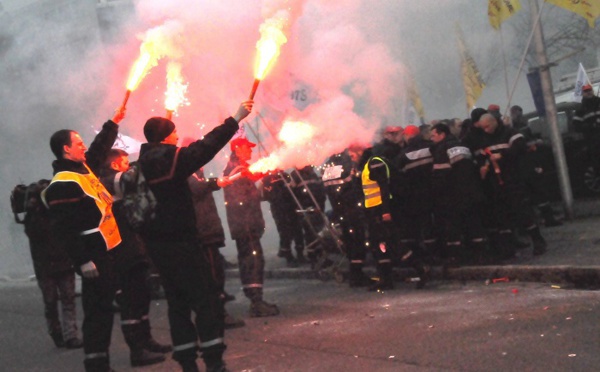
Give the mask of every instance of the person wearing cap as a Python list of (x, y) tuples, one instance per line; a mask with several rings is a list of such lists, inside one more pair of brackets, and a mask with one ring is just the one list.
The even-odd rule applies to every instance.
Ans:
[(280, 314), (277, 305), (264, 301), (263, 296), (264, 270), (265, 261), (260, 240), (265, 230), (265, 223), (261, 208), (261, 194), (254, 183), (264, 176), (259, 173), (252, 174), (248, 169), (252, 154), (252, 148), (257, 146), (241, 135), (230, 142), (231, 155), (222, 175), (230, 177), (241, 173), (242, 177), (224, 189), (224, 197), (226, 205), (226, 214), (231, 237), (235, 242), (238, 253), (238, 263), (244, 295), (250, 300), (249, 316), (254, 317), (261, 317), (274, 316)]
[(383, 132), (383, 139), (378, 143), (373, 146), (373, 153), (384, 157), (389, 160), (395, 159), (401, 151), (403, 144), (403, 128), (400, 126), (386, 126)]
[[(170, 120), (160, 117), (153, 117), (147, 120), (144, 126), (144, 134), (148, 142), (141, 146), (139, 162), (143, 174), (157, 201), (154, 218), (146, 222), (140, 232), (152, 260), (157, 267), (162, 279), (168, 306), (168, 313), (173, 349), (173, 359), (179, 363), (184, 371), (199, 371), (196, 362), (198, 349), (201, 353), (208, 372), (224, 370), (223, 354), (226, 348), (223, 338), (224, 332), (224, 315), (218, 287), (205, 251), (198, 249), (198, 235), (195, 212), (188, 180), (191, 175), (211, 160), (227, 143), (239, 128), (239, 122), (251, 113), (253, 101), (249, 100), (242, 103), (234, 114), (199, 140), (186, 147), (177, 147), (179, 138), (175, 124)], [(194, 312), (195, 322), (191, 320)]]
[[(439, 256), (433, 225), (433, 199), (431, 195), (431, 176), (433, 160), (430, 149), (432, 142), (423, 138), (419, 128), (413, 125), (408, 125), (403, 132), (406, 143), (396, 162), (400, 170), (404, 175), (404, 185), (403, 206), (400, 210), (400, 216), (401, 242), (416, 254), (419, 258)], [(421, 253), (421, 242), (426, 251)]]
[(58, 241), (65, 242), (65, 246), (78, 274), (82, 276), (82, 303), (84, 318), (82, 327), (85, 371), (104, 372), (111, 371), (109, 360), (109, 350), (114, 316), (112, 307), (115, 291), (113, 269), (113, 256), (121, 243), (121, 237), (112, 212), (112, 197), (99, 181), (97, 175), (118, 135), (118, 123), (124, 118), (125, 110), (119, 108), (112, 119), (104, 124), (88, 149), (80, 136), (76, 131), (65, 129), (55, 132), (50, 138), (50, 147), (56, 159), (53, 163), (54, 176), (50, 184), (42, 193), (42, 200), (49, 209), (52, 231)]

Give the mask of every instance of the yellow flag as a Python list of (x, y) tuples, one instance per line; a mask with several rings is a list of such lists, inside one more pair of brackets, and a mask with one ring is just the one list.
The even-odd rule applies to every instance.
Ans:
[(409, 78), (408, 95), (412, 105), (414, 108), (422, 123), (424, 122), (425, 116), (423, 105), (418, 91), (416, 85), (416, 83), (412, 75)]
[(490, 24), (496, 29), (500, 28), (501, 23), (513, 15), (522, 8), (519, 0), (489, 0), (488, 7), (488, 13)]
[(546, 0), (546, 2), (563, 8), (573, 12), (583, 17), (587, 20), (590, 27), (594, 28), (596, 19), (600, 16), (600, 0)]
[(470, 112), (475, 105), (476, 101), (480, 97), (485, 86), (475, 62), (468, 51), (465, 43), (463, 34), (458, 23), (456, 25), (456, 29), (458, 40), (458, 45), (461, 61), (461, 69), (464, 87), (466, 96), (467, 112)]

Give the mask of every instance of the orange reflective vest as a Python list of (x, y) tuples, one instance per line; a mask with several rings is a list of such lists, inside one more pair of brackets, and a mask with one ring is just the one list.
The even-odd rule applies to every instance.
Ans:
[[(80, 235), (88, 235), (94, 233), (99, 232), (103, 238), (107, 246), (107, 250), (111, 250), (121, 243), (121, 237), (112, 209), (112, 205), (113, 201), (112, 197), (99, 180), (88, 167), (84, 164), (90, 173), (84, 174), (68, 171), (59, 172), (55, 174), (50, 184), (57, 182), (76, 182), (81, 188), (86, 195), (94, 199), (96, 205), (102, 216), (98, 223), (98, 227), (80, 232)], [(45, 189), (42, 196), (45, 201)]]
[(363, 192), (365, 196), (365, 208), (372, 208), (378, 206), (382, 204), (381, 190), (379, 185), (377, 182), (370, 179), (369, 165), (372, 159), (376, 159), (380, 161), (386, 167), (386, 171), (388, 180), (389, 180), (390, 174), (389, 167), (383, 159), (379, 157), (372, 157), (365, 165), (361, 176)]

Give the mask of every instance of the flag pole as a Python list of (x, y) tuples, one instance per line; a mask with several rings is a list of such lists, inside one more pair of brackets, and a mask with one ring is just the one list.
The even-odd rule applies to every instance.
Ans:
[(537, 0), (530, 0), (530, 5), (532, 12), (532, 16), (536, 21), (532, 31), (535, 38), (535, 45), (536, 57), (538, 64), (537, 70), (539, 71), (545, 107), (545, 118), (550, 130), (550, 135), (554, 157), (558, 174), (559, 183), (565, 214), (565, 218), (569, 220), (573, 220), (573, 195), (570, 182), (562, 138), (560, 130), (558, 126), (557, 112), (550, 71), (550, 64), (548, 63), (544, 39), (542, 26), (539, 21), (541, 8), (537, 17), (534, 13), (538, 11), (538, 4)]
[(541, 19), (541, 16), (545, 2), (543, 2), (538, 12), (528, 39), (525, 49), (518, 68), (517, 75), (513, 83), (508, 100), (506, 109), (504, 115), (507, 115), (509, 111), (514, 93), (523, 68), (524, 63), (535, 32), (534, 32)]

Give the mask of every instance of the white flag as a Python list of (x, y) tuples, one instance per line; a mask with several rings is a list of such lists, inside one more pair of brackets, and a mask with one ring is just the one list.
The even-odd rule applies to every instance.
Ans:
[(587, 74), (582, 64), (580, 62), (579, 66), (573, 94), (573, 102), (581, 102), (582, 98), (582, 88), (584, 85), (589, 83), (589, 78), (588, 80)]

